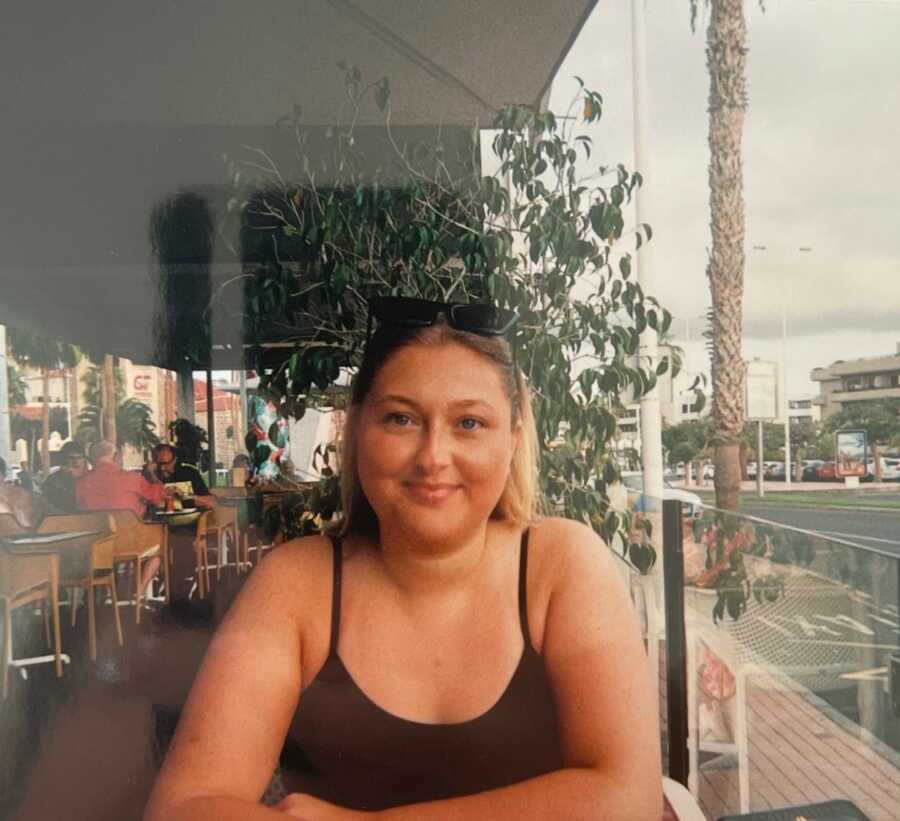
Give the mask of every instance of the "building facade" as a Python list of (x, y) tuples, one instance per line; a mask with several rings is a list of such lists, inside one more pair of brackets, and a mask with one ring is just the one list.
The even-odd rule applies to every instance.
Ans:
[(822, 419), (838, 413), (854, 402), (888, 398), (900, 398), (900, 342), (897, 349), (894, 354), (843, 361), (839, 360), (826, 367), (816, 368), (811, 371), (810, 378), (820, 384), (819, 393), (811, 402), (820, 409)]

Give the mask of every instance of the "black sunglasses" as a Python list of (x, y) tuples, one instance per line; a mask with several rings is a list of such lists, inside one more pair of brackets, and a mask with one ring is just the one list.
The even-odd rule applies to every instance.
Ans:
[(413, 328), (432, 326), (443, 313), (450, 326), (458, 330), (485, 336), (503, 336), (515, 325), (519, 317), (518, 312), (482, 303), (448, 303), (408, 297), (372, 297), (368, 302), (369, 307), (367, 338), (371, 338), (372, 322), (373, 318), (384, 324)]

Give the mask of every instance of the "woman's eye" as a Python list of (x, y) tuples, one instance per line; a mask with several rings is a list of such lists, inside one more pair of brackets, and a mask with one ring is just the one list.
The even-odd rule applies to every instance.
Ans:
[(485, 426), (479, 419), (468, 417), (461, 420), (460, 425), (464, 430), (473, 431)]
[(390, 424), (401, 426), (406, 426), (412, 423), (412, 419), (409, 415), (402, 413), (391, 413), (386, 416), (386, 421)]

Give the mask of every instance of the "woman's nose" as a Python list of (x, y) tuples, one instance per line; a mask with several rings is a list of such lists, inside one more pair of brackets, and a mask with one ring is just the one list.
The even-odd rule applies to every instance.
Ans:
[(417, 462), (420, 468), (429, 472), (437, 470), (450, 463), (451, 443), (448, 433), (439, 426), (428, 426), (423, 429), (421, 443), (417, 455)]

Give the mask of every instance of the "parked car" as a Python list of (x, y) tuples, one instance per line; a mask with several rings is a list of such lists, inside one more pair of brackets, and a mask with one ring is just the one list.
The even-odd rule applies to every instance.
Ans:
[(834, 461), (827, 461), (819, 466), (817, 474), (818, 481), (837, 481), (838, 479), (836, 472), (836, 465)]
[[(900, 458), (892, 457), (879, 457), (881, 463), (882, 481), (900, 481)], [(874, 467), (874, 462), (870, 459), (867, 463), (867, 468), (865, 476), (860, 478), (862, 482), (870, 482), (875, 480)]]
[(883, 481), (900, 481), (900, 458), (884, 457), (882, 460), (882, 477)]
[(824, 464), (824, 460), (804, 460), (802, 464), (802, 481), (819, 481), (818, 471), (820, 466)]
[(785, 481), (785, 467), (784, 462), (772, 461), (770, 462), (764, 462), (764, 478), (771, 481)]
[(755, 461), (751, 461), (747, 463), (746, 470), (746, 475), (748, 479), (755, 479), (757, 474), (757, 466)]
[[(700, 497), (694, 493), (674, 487), (664, 480), (663, 485), (663, 500), (678, 500), (682, 502), (684, 515), (693, 518), (697, 518), (702, 515), (703, 503)], [(639, 472), (622, 472), (621, 481), (630, 492), (643, 494), (643, 475)]]

